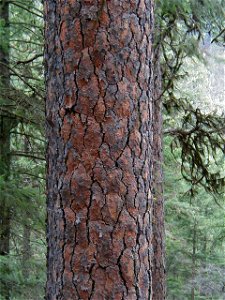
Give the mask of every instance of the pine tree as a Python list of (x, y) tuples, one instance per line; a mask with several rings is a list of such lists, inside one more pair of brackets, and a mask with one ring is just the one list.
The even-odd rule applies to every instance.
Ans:
[[(44, 147), (45, 141), (43, 137), (44, 107), (42, 65), (43, 39), (42, 35), (43, 29), (43, 17), (41, 13), (41, 1), (27, 1), (23, 3), (19, 1), (0, 1), (1, 14), (0, 31), (0, 121), (1, 132), (0, 139), (0, 215), (1, 219), (0, 228), (0, 247), (1, 251), (0, 262), (0, 298), (5, 300), (9, 298), (24, 299), (39, 299), (43, 297), (45, 276), (44, 267), (45, 244), (43, 243), (45, 230), (44, 225), (45, 214), (44, 189), (44, 164), (40, 159), (44, 160)], [(22, 239), (23, 231), (25, 234)]]
[(72, 1), (64, 3), (49, 1), (45, 3), (46, 32), (47, 102), (48, 170), (47, 188), (48, 192), (48, 278), (46, 299), (79, 299), (148, 299), (152, 298), (151, 273), (152, 246), (151, 211), (152, 207), (151, 182), (152, 163), (151, 159), (152, 120), (153, 116), (151, 87), (152, 83), (152, 41), (153, 17), (152, 2), (120, 1), (110, 1), (82, 2)]
[[(2, 24), (1, 33), (0, 40), (1, 38), (0, 49), (0, 60), (1, 70), (0, 83), (0, 87), (4, 95), (4, 90), (8, 90), (10, 83), (10, 75), (8, 67), (9, 65), (9, 4), (7, 1), (3, 1), (0, 5), (0, 21)], [(8, 114), (3, 114), (0, 119), (1, 123), (0, 128), (0, 175), (5, 182), (9, 178), (10, 162), (10, 131), (12, 127), (13, 122)], [(4, 195), (1, 195), (0, 204), (0, 256), (8, 256), (10, 249), (9, 250), (10, 231), (10, 223), (11, 215), (10, 208)], [(5, 282), (1, 286), (2, 292), (4, 299), (8, 300), (10, 295), (10, 290)], [(7, 105), (6, 99), (0, 99), (0, 101)]]

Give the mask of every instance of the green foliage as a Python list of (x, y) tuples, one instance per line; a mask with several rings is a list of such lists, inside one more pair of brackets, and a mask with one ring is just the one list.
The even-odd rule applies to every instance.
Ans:
[[(183, 88), (190, 76), (190, 66), (196, 70), (199, 66), (196, 62), (209, 60), (208, 50), (211, 46), (211, 41), (217, 42), (217, 46), (221, 44), (225, 36), (223, 31), (224, 27), (224, 1), (211, 1), (207, 0), (201, 1), (185, 1), (172, 0), (168, 1), (156, 1), (157, 10), (156, 27), (156, 49), (161, 52), (161, 59), (163, 82), (163, 90), (162, 95), (165, 112), (165, 121), (166, 133), (174, 138), (170, 146), (174, 151), (177, 147), (181, 147), (181, 157), (182, 161), (181, 168), (182, 174), (185, 179), (191, 183), (190, 192), (193, 194), (199, 184), (210, 191), (218, 192), (222, 192), (225, 184), (225, 174), (220, 171), (223, 164), (225, 136), (224, 138), (224, 115), (218, 114), (215, 111), (202, 109), (200, 102), (195, 93), (189, 90), (189, 94), (183, 92)], [(179, 84), (183, 81), (183, 86)]]
[[(44, 299), (44, 283), (46, 279), (45, 276), (45, 264), (43, 263), (45, 259), (43, 251), (44, 245), (41, 246), (36, 247), (35, 251), (40, 251), (39, 257), (34, 256), (27, 261), (22, 263), (18, 257), (18, 253), (14, 252), (11, 253), (10, 256), (4, 257), (0, 257), (0, 266), (1, 272), (0, 287), (1, 293), (5, 286), (10, 287), (10, 299), (21, 300), (28, 299), (35, 300)], [(0, 296), (0, 300), (6, 300)], [(22, 249), (17, 249), (18, 251)]]
[[(8, 255), (0, 256), (0, 299), (5, 300), (4, 294), (10, 293), (10, 300), (38, 300), (44, 298), (45, 274), (45, 255), (46, 251), (45, 236), (45, 175), (44, 153), (45, 149), (44, 126), (44, 86), (42, 61), (43, 47), (43, 32), (42, 1), (14, 1), (9, 3), (9, 30), (5, 28), (2, 20), (0, 26), (0, 47), (9, 49), (10, 86), (0, 86), (0, 111), (1, 127), (10, 142), (10, 165), (6, 176), (0, 176), (0, 202), (10, 210), (10, 251)], [(0, 152), (0, 165), (4, 168), (4, 157)], [(0, 134), (0, 144), (5, 142)], [(5, 131), (6, 125), (9, 130)], [(3, 170), (0, 174), (4, 174)]]
[(167, 266), (167, 282), (168, 300), (191, 299), (192, 288), (195, 292), (195, 299), (214, 299), (220, 300), (223, 296), (223, 289), (225, 269), (224, 257), (225, 219), (224, 194), (215, 199), (215, 195), (207, 193), (203, 188), (198, 188), (194, 196), (187, 193), (190, 189), (190, 185), (184, 180), (180, 171), (180, 167), (182, 162), (180, 158), (180, 149), (177, 149), (173, 157), (170, 148), (171, 138), (165, 138), (165, 174), (166, 224)]
[[(1, 200), (5, 200), (11, 212), (11, 233), (10, 254), (7, 256), (0, 256), (0, 266), (3, 289), (5, 285), (10, 286), (11, 295), (12, 299), (20, 300), (27, 299), (43, 299), (45, 278), (45, 255), (46, 251), (45, 236), (45, 226), (44, 222), (45, 218), (45, 199), (43, 191), (39, 183), (37, 187), (32, 187), (32, 181), (25, 183), (24, 180), (28, 180), (28, 177), (24, 178), (21, 174), (18, 177), (6, 182), (1, 178), (0, 179)], [(25, 237), (24, 230), (29, 229), (29, 238)], [(25, 166), (22, 162), (19, 163), (25, 170)], [(29, 253), (26, 253), (28, 248)]]
[[(224, 115), (209, 106), (207, 86), (203, 84), (211, 71), (209, 64), (215, 66), (216, 62), (211, 62), (216, 53), (216, 47), (211, 46), (211, 42), (217, 43), (217, 48), (224, 43), (224, 1), (195, 0), (191, 1), (167, 0), (157, 0), (155, 49), (161, 53), (161, 65), (163, 81), (163, 89), (162, 96), (164, 107), (164, 124), (166, 137), (164, 142), (165, 152), (165, 174), (166, 222), (166, 244), (167, 254), (166, 259), (168, 300), (193, 299), (216, 299), (220, 300), (224, 298), (224, 276), (225, 272), (224, 257), (224, 219), (225, 215), (224, 204), (224, 179), (225, 175), (224, 148), (225, 141), (224, 130)], [(219, 97), (219, 92), (211, 95), (215, 107), (216, 97)], [(217, 71), (217, 76), (225, 76)], [(202, 68), (202, 74), (196, 71)], [(193, 82), (193, 76), (199, 78)]]

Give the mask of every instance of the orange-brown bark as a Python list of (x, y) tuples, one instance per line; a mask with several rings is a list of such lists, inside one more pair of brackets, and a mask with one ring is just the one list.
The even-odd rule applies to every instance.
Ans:
[(152, 277), (151, 273), (152, 237), (151, 220), (152, 198), (151, 192), (152, 152), (152, 40), (153, 14), (151, 1), (121, 0), (85, 0), (81, 1), (71, 0), (64, 1), (56, 0), (45, 1), (46, 39), (46, 50), (45, 54), (46, 68), (47, 100), (46, 104), (48, 144), (47, 157), (48, 176), (47, 180), (48, 198), (48, 278), (46, 290), (46, 299), (116, 299), (152, 299)]

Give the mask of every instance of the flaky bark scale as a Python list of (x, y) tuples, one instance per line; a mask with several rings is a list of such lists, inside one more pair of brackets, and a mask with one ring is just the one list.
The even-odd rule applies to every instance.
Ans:
[(48, 277), (46, 291), (46, 299), (152, 299), (152, 287), (151, 264), (152, 246), (151, 211), (152, 207), (151, 182), (152, 163), (151, 159), (152, 129), (152, 40), (153, 14), (151, 1), (102, 0), (66, 1), (45, 0), (46, 44), (45, 58), (47, 70), (46, 74), (47, 94), (46, 108), (48, 147), (47, 152), (48, 228), (47, 232), (48, 246)]

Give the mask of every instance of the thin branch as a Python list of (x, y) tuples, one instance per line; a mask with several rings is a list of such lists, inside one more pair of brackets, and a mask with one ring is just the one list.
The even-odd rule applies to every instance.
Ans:
[(194, 127), (194, 128), (188, 131), (186, 131), (180, 128), (170, 128), (166, 129), (163, 133), (166, 135), (179, 135), (186, 136), (191, 134), (196, 131), (203, 132), (210, 134), (222, 132), (225, 130), (225, 127), (218, 128), (211, 130), (207, 131), (202, 129), (199, 127)]
[(46, 178), (41, 176), (37, 175), (22, 171), (21, 173), (24, 175), (26, 175), (42, 180), (46, 180)]
[(23, 22), (10, 22), (11, 25), (17, 25), (21, 27), (22, 26), (28, 26), (42, 30), (43, 30), (43, 27), (35, 24), (31, 24)]
[(40, 160), (45, 161), (45, 158), (40, 156), (33, 155), (32, 153), (28, 153), (20, 151), (14, 151), (10, 153), (12, 156), (26, 157), (36, 160)]
[(225, 33), (225, 27), (211, 42), (211, 44), (215, 42), (217, 42), (218, 38), (224, 33)]
[[(10, 3), (18, 7), (23, 9), (24, 10), (32, 14), (37, 16), (38, 17), (43, 18), (43, 15), (40, 14), (33, 11), (22, 5), (18, 2), (10, 1), (7, 2)], [(41, 11), (38, 10), (38, 12), (42, 13), (41, 12)]]
[(13, 69), (6, 64), (5, 64), (1, 62), (0, 61), (0, 65), (4, 65), (6, 67), (12, 72), (24, 83), (37, 95), (42, 99), (44, 99), (44, 97), (31, 85), (25, 80), (24, 79), (22, 76)]
[(43, 56), (42, 52), (41, 54), (37, 54), (33, 57), (25, 61), (17, 61), (16, 63), (17, 65), (22, 64), (28, 64), (32, 62), (38, 58), (40, 57), (44, 57)]
[(43, 48), (44, 45), (40, 43), (33, 41), (24, 40), (18, 39), (11, 39), (11, 42), (16, 42), (21, 43), (25, 44), (23, 43), (30, 44), (31, 44), (39, 46)]
[(9, 111), (0, 106), (0, 112), (1, 112), (11, 115), (11, 117), (16, 119), (22, 122), (25, 122), (27, 124), (33, 124), (37, 126), (38, 125), (40, 125), (40, 121), (39, 123), (37, 122), (32, 121), (32, 120), (20, 115), (17, 115), (15, 112)]

